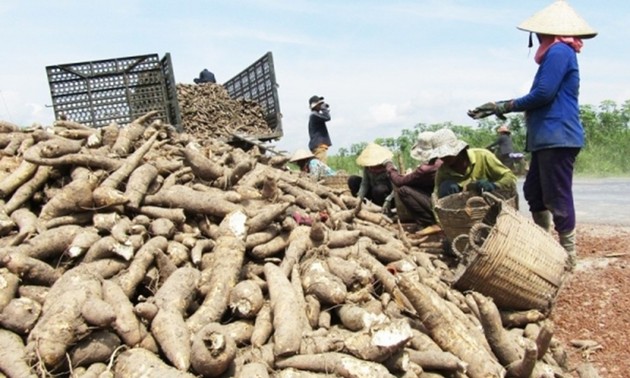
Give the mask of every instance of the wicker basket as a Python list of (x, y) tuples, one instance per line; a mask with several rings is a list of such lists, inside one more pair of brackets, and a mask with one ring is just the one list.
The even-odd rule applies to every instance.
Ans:
[(337, 175), (325, 177), (324, 179), (320, 180), (320, 183), (336, 191), (349, 191), (348, 182), (349, 175), (345, 174), (338, 174)]
[(462, 291), (473, 290), (493, 298), (499, 308), (509, 310), (522, 310), (537, 309), (545, 311), (551, 309), (558, 291), (564, 279), (567, 254), (553, 237), (503, 201), (499, 201), (497, 214), (494, 225), (479, 222), (472, 227), (467, 238), (471, 250), (456, 273), (454, 286)]
[[(490, 207), (489, 203), (481, 196), (471, 191), (467, 191), (444, 197), (440, 199), (435, 199), (435, 213), (447, 239), (452, 242), (457, 237), (462, 234), (467, 235), (473, 225), (482, 220), (488, 211)], [(518, 209), (518, 199), (516, 191), (507, 191), (497, 190), (492, 193), (501, 200), (505, 200), (512, 207)], [(459, 250), (465, 250), (464, 246), (460, 246)]]

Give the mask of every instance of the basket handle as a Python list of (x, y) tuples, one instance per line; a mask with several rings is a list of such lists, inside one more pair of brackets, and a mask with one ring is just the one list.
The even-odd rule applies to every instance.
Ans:
[(468, 199), (465, 204), (465, 211), (468, 216), (469, 216), (473, 213), (474, 209), (483, 207), (488, 206), (488, 204), (484, 198), (479, 196), (473, 196)]
[(478, 238), (474, 237), (486, 229), (490, 231), (492, 227), (480, 222), (474, 224), (471, 228), (469, 232), (469, 244), (477, 254), (482, 255), (488, 254), (482, 250), (480, 246), (476, 244), (475, 240), (480, 239)]
[(453, 252), (456, 256), (457, 258), (462, 259), (464, 254), (464, 251), (460, 251), (457, 247), (457, 243), (461, 240), (468, 240), (469, 236), (465, 234), (460, 234), (453, 239), (451, 243), (451, 248)]
[(482, 195), (487, 204), (492, 205), (502, 203), (506, 202), (500, 196), (491, 192), (483, 192)]

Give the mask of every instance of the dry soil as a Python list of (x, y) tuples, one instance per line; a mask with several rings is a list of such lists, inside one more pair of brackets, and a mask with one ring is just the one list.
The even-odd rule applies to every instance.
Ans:
[(567, 348), (568, 364), (572, 377), (580, 377), (577, 367), (589, 362), (601, 378), (630, 378), (630, 237), (630, 226), (616, 226), (583, 224), (578, 226), (577, 244), (579, 261), (575, 270), (558, 293), (557, 301), (551, 316), (555, 325), (555, 334)]

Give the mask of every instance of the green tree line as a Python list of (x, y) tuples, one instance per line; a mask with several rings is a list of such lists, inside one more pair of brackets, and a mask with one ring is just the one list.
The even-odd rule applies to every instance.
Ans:
[[(586, 133), (586, 142), (576, 161), (576, 174), (586, 176), (626, 176), (630, 174), (630, 99), (620, 105), (611, 100), (604, 100), (599, 106), (587, 105), (580, 105), (580, 117)], [(352, 174), (360, 174), (361, 170), (355, 159), (370, 141), (388, 147), (394, 154), (395, 163), (404, 169), (416, 167), (418, 163), (410, 157), (410, 151), (416, 140), (419, 133), (425, 131), (433, 131), (446, 127), (452, 129), (457, 136), (468, 143), (471, 147), (484, 148), (493, 142), (497, 137), (496, 128), (505, 123), (510, 127), (515, 152), (525, 152), (526, 130), (523, 113), (508, 114), (506, 122), (493, 117), (489, 117), (481, 120), (476, 127), (457, 125), (450, 122), (432, 124), (418, 123), (411, 129), (403, 129), (400, 136), (393, 138), (378, 138), (353, 144), (348, 148), (340, 148), (337, 153), (328, 158), (328, 163), (332, 168)], [(529, 160), (529, 153), (525, 156)]]

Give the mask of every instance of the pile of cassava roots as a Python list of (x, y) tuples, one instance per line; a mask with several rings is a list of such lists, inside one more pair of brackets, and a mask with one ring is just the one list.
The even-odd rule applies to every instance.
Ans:
[(553, 324), (541, 310), (510, 312), (499, 310), (491, 298), (475, 292), (459, 292), (449, 285), (454, 276), (440, 242), (415, 238), (368, 203), (356, 211), (358, 200), (345, 192), (322, 185), (287, 168), (287, 157), (266, 155), (256, 147), (246, 151), (193, 132), (180, 132), (149, 113), (128, 124), (93, 128), (65, 119), (44, 127), (22, 128), (0, 121), (0, 372), (9, 377), (306, 377), (382, 378), (387, 377), (563, 377), (566, 354), (562, 345), (553, 337)]
[(257, 102), (238, 98), (232, 99), (223, 85), (210, 83), (196, 84), (187, 84), (177, 83), (177, 95), (182, 121), (182, 131), (191, 134), (201, 140), (212, 139), (219, 139), (228, 140), (232, 138), (232, 134), (254, 135), (269, 134), (271, 131), (265, 120), (263, 108)]

